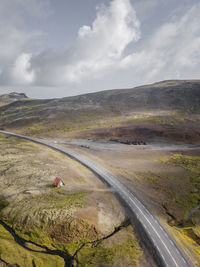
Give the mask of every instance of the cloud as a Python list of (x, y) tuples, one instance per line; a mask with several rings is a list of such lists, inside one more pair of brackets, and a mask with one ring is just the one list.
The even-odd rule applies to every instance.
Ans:
[[(17, 29), (19, 28), (10, 27), (10, 25), (6, 25), (0, 24), (4, 26), (5, 27), (0, 28), (0, 41), (1, 39), (0, 46), (0, 83), (3, 84), (13, 84), (17, 83), (20, 79), (22, 84), (23, 82), (22, 76), (19, 80), (17, 77), (14, 73), (17, 73), (16, 69), (20, 66), (19, 62), (20, 58), (22, 59), (26, 53), (22, 52), (30, 49), (27, 48), (30, 46), (31, 41), (35, 41), (33, 40), (38, 37), (40, 34), (36, 32), (28, 33), (22, 30)], [(26, 76), (24, 80), (24, 81), (25, 85), (27, 82)]]
[[(0, 41), (0, 83), (5, 85), (6, 84), (16, 84), (20, 81), (25, 84), (27, 84), (27, 76), (24, 77), (24, 81), (22, 78), (22, 72), (20, 78), (16, 78), (16, 69), (19, 65), (19, 60), (23, 58), (25, 54), (32, 50), (34, 46), (38, 43), (38, 39), (42, 36), (42, 32), (34, 29), (29, 29), (23, 19), (22, 13), (26, 11), (28, 7), (28, 3), (30, 4), (29, 8), (36, 4), (36, 0), (28, 0), (27, 2), (23, 0), (16, 0), (10, 1), (2, 0), (0, 6)], [(20, 69), (17, 71), (20, 72)]]
[(49, 16), (53, 13), (53, 10), (51, 4), (49, 0), (15, 0), (16, 6), (21, 9), (22, 9), (26, 12), (28, 16), (31, 16), (35, 18), (45, 18)]
[(123, 53), (125, 49), (130, 43), (135, 42), (140, 38), (140, 32), (139, 30), (140, 24), (132, 7), (129, 0), (113, 0), (108, 7), (102, 5), (98, 10), (96, 18), (91, 26), (84, 25), (79, 29), (76, 43), (67, 51), (59, 53), (55, 51), (47, 51), (34, 57), (31, 61), (31, 65), (35, 73), (35, 84), (50, 84), (48, 85), (78, 83), (85, 79), (90, 79), (91, 77), (100, 77), (123, 57)]
[(133, 78), (139, 78), (138, 81), (143, 77), (143, 82), (151, 82), (159, 79), (190, 78), (199, 78), (196, 71), (200, 72), (200, 18), (198, 15), (200, 11), (200, 4), (197, 4), (192, 7), (180, 18), (175, 17), (168, 22), (160, 26), (148, 40), (143, 44), (143, 48), (129, 55), (122, 60), (120, 64), (121, 68), (125, 70), (130, 68), (135, 71)]
[(34, 78), (34, 72), (32, 69), (30, 72), (30, 60), (32, 56), (31, 54), (27, 54), (23, 53), (17, 58), (12, 70), (12, 77), (16, 82), (18, 84), (28, 84), (33, 82)]
[[(13, 15), (12, 19), (13, 21), (7, 24), (5, 18), (2, 21), (4, 26), (0, 30), (0, 39), (3, 40), (0, 44), (0, 83), (10, 85), (53, 86), (65, 86), (80, 93), (83, 91), (96, 90), (110, 88), (124, 88), (139, 84), (149, 83), (159, 80), (181, 78), (199, 78), (200, 66), (200, 19), (199, 15), (200, 11), (200, 4), (189, 1), (186, 8), (179, 8), (166, 16), (164, 20), (160, 20), (150, 34), (142, 35), (141, 31), (142, 27), (130, 0), (111, 0), (107, 6), (101, 4), (97, 9), (96, 17), (91, 25), (84, 25), (80, 27), (77, 33), (77, 38), (73, 46), (69, 49), (59, 51), (56, 49), (44, 49), (36, 53), (32, 45), (43, 33), (32, 30), (28, 31), (24, 27), (19, 27), (20, 23), (20, 18)], [(144, 5), (146, 13), (149, 9), (153, 12), (166, 3), (166, 1), (150, 0), (139, 0), (135, 2), (136, 4), (136, 10), (140, 11), (140, 17), (144, 12)], [(36, 4), (37, 0), (28, 0), (34, 10), (35, 16), (44, 16), (39, 11)], [(15, 0), (22, 6), (27, 9), (26, 0)], [(147, 14), (146, 18), (141, 19), (142, 23), (148, 23), (151, 16)]]
[(158, 2), (160, 2), (163, 0), (134, 0), (134, 6), (137, 13), (137, 16), (143, 21), (147, 21), (149, 17), (151, 17), (155, 11), (156, 7), (158, 6)]

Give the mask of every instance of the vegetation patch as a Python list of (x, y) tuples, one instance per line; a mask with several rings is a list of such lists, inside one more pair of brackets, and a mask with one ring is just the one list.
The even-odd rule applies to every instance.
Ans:
[(173, 154), (170, 158), (165, 157), (160, 159), (160, 161), (166, 164), (177, 166), (181, 167), (190, 172), (188, 175), (191, 186), (192, 184), (193, 189), (187, 192), (187, 195), (183, 197), (179, 197), (179, 199), (177, 199), (177, 203), (178, 202), (184, 203), (186, 199), (188, 204), (187, 206), (187, 210), (198, 205), (198, 202), (200, 202), (200, 156), (195, 156), (179, 154)]
[(58, 256), (50, 255), (28, 251), (16, 243), (14, 239), (10, 233), (1, 225), (0, 226), (0, 257), (1, 259), (9, 264), (16, 264), (16, 266), (31, 267), (29, 266), (42, 267), (50, 266), (55, 267), (59, 267), (63, 266), (64, 267), (64, 260)]
[[(86, 260), (84, 254), (79, 263), (80, 266), (87, 266), (86, 262), (110, 262), (114, 263), (121, 259), (126, 262), (120, 253), (122, 246), (118, 246), (121, 239), (129, 255), (139, 247), (136, 241), (136, 245), (133, 249), (129, 251), (129, 247), (134, 239), (133, 231), (129, 232), (126, 238), (127, 232), (123, 233), (116, 243), (111, 242), (109, 246), (104, 241), (98, 242), (104, 236), (97, 230), (96, 225), (91, 224), (77, 217), (78, 211), (82, 208), (87, 208), (88, 202), (91, 203), (96, 198), (90, 198), (90, 193), (80, 191), (82, 183), (97, 187), (97, 185), (90, 180), (91, 173), (84, 167), (59, 153), (21, 139), (0, 136), (0, 171), (1, 175), (0, 184), (0, 188), (2, 195), (0, 198), (0, 219), (14, 230), (18, 237), (24, 239), (28, 249), (37, 251), (39, 252), (30, 251), (26, 250), (15, 241), (6, 228), (0, 232), (6, 236), (0, 236), (0, 252), (2, 260), (11, 264), (15, 264), (21, 266), (63, 266), (64, 262), (62, 258), (55, 255), (65, 255), (70, 258), (78, 258), (82, 248), (76, 255), (76, 251), (80, 249), (83, 244), (87, 244), (85, 248), (85, 253), (89, 255)], [(53, 188), (51, 185), (56, 174), (66, 182), (64, 188)], [(53, 256), (46, 254), (49, 250), (56, 252)], [(131, 260), (127, 266), (134, 266)], [(107, 199), (99, 199), (107, 204)], [(6, 235), (10, 236), (10, 240), (7, 240)], [(126, 242), (127, 238), (130, 239), (130, 243)], [(96, 246), (91, 246), (94, 241)], [(108, 199), (112, 199), (111, 194)], [(96, 223), (96, 217), (93, 222)], [(97, 205), (95, 201), (94, 206)]]
[(2, 210), (9, 205), (9, 202), (8, 201), (3, 198), (5, 197), (0, 196), (0, 213), (1, 211)]
[(78, 220), (79, 219), (74, 219), (70, 221), (69, 220), (52, 226), (48, 229), (49, 236), (55, 240), (57, 242), (67, 244), (72, 242), (73, 241), (77, 241), (82, 240), (85, 244), (88, 240), (92, 240), (97, 239), (97, 233), (96, 229), (84, 221)]
[(120, 267), (122, 263), (124, 266), (128, 266), (137, 265), (138, 260), (142, 253), (142, 252), (138, 245), (136, 241), (131, 234), (132, 228), (133, 227), (129, 226), (116, 233), (111, 237), (100, 242), (95, 242), (91, 244), (88, 244), (85, 246), (78, 252), (77, 257), (78, 266), (92, 266), (96, 265), (100, 266), (111, 265), (116, 261)]
[(3, 210), (1, 214), (1, 218), (11, 226), (16, 231), (18, 235), (26, 239), (27, 240), (31, 240), (39, 244), (47, 245), (48, 246), (53, 244), (52, 239), (47, 233), (47, 229), (53, 225), (58, 221), (64, 221), (70, 227), (72, 227), (74, 219), (73, 214), (76, 210), (82, 207), (86, 202), (85, 197), (85, 193), (65, 194), (61, 192), (54, 191), (50, 194), (38, 195), (39, 196), (24, 199), (18, 202), (10, 204), (7, 208)]
[(175, 153), (170, 157), (162, 157), (159, 161), (170, 165), (179, 166), (193, 173), (195, 173), (200, 174), (200, 156), (194, 156), (179, 154)]
[(181, 228), (173, 228), (173, 229), (172, 233), (178, 244), (184, 248), (182, 249), (188, 248), (188, 250), (185, 250), (185, 251), (187, 255), (188, 253), (189, 259), (191, 255), (190, 252), (193, 252), (194, 256), (192, 259), (193, 259), (194, 266), (199, 266), (200, 251), (200, 247), (199, 236), (196, 235), (194, 229), (198, 226), (189, 225), (185, 226)]
[(58, 249), (60, 249), (67, 252), (69, 255), (73, 256), (77, 249), (83, 244), (98, 239), (99, 235), (94, 226), (90, 225), (86, 222), (77, 218), (72, 218), (65, 221), (58, 223), (56, 223), (48, 228), (47, 233), (49, 237), (53, 240), (54, 244), (53, 246)]
[[(197, 208), (200, 203), (200, 156), (187, 155), (183, 154), (174, 153), (171, 157), (162, 157), (159, 161), (165, 164), (170, 165), (181, 167), (187, 171), (186, 174), (179, 178), (177, 176), (176, 179), (180, 182), (176, 185), (174, 193), (171, 197), (171, 199), (168, 203), (168, 208), (173, 205), (173, 197), (175, 200), (175, 204), (178, 209), (173, 214), (174, 217), (176, 217), (178, 212), (182, 210), (182, 219), (179, 223), (178, 228), (173, 228), (172, 232), (177, 240), (180, 244), (190, 248), (195, 254), (197, 258), (200, 257), (200, 210)], [(198, 209), (188, 217), (189, 213), (195, 208)], [(177, 226), (177, 222), (175, 222), (172, 226)]]

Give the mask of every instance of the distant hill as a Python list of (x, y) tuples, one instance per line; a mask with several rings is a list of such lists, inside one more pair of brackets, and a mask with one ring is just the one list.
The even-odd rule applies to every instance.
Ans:
[[(60, 133), (77, 132), (75, 131), (106, 127), (111, 127), (122, 124), (127, 121), (137, 122), (147, 120), (146, 113), (156, 111), (158, 115), (153, 114), (151, 121), (164, 124), (182, 123), (187, 121), (196, 125), (197, 119), (197, 114), (200, 114), (200, 80), (170, 80), (128, 89), (119, 89), (103, 91), (70, 97), (66, 97), (58, 99), (27, 99), (26, 95), (22, 94), (12, 93), (7, 95), (0, 96), (0, 99), (16, 99), (9, 104), (0, 107), (0, 127), (25, 127), (26, 133), (34, 134), (49, 133), (56, 131)], [(164, 111), (184, 113), (183, 117), (177, 115), (173, 115), (174, 121), (167, 119), (173, 114), (164, 116), (160, 114)], [(141, 112), (145, 113), (145, 118), (140, 116), (140, 119), (133, 116), (134, 112)], [(148, 122), (150, 121), (150, 117), (148, 117)]]
[(7, 103), (19, 100), (26, 99), (27, 99), (27, 96), (23, 93), (22, 93), (10, 92), (12, 93), (0, 95), (0, 103)]
[(77, 107), (75, 108), (86, 107), (106, 107), (112, 105), (121, 110), (134, 110), (138, 108), (142, 108), (146, 107), (150, 108), (170, 108), (184, 109), (193, 106), (200, 106), (200, 80), (192, 81), (179, 81), (174, 80), (170, 81), (165, 81), (157, 83), (150, 85), (141, 86), (130, 89), (122, 89), (102, 91), (100, 92), (82, 95), (73, 97), (69, 97), (58, 100), (61, 103), (66, 103), (72, 108)]
[(80, 109), (95, 109), (112, 105), (121, 110), (141, 108), (145, 107), (160, 108), (175, 108), (182, 109), (194, 106), (200, 106), (200, 80), (179, 81), (174, 80), (170, 81), (165, 81), (129, 89), (119, 89), (109, 90), (86, 94), (70, 97), (66, 97), (58, 99), (49, 99), (43, 100), (39, 99), (26, 101), (27, 97), (24, 93), (12, 93), (0, 96), (0, 101), (19, 100), (25, 100), (14, 104), (9, 107), (24, 106), (28, 105), (33, 107), (39, 105), (49, 107), (56, 107), (57, 110), (70, 109), (75, 110)]

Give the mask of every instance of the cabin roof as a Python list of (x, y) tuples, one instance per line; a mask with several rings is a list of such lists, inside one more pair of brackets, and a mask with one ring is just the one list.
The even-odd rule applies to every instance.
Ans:
[(58, 186), (61, 181), (62, 183), (62, 179), (58, 177), (56, 177), (53, 183), (54, 186)]

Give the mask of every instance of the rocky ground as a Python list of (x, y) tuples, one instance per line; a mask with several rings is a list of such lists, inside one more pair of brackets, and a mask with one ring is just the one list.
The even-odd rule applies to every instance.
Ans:
[[(0, 214), (0, 254), (0, 266), (64, 266), (64, 260), (63, 255), (73, 264), (80, 266), (142, 266), (145, 261), (145, 257), (129, 223), (124, 209), (110, 190), (87, 169), (78, 163), (59, 153), (38, 145), (18, 139), (0, 136)], [(52, 183), (56, 176), (62, 177), (65, 184), (61, 189), (53, 188)], [(9, 226), (19, 238), (14, 239), (13, 234), (6, 229), (3, 223)]]

